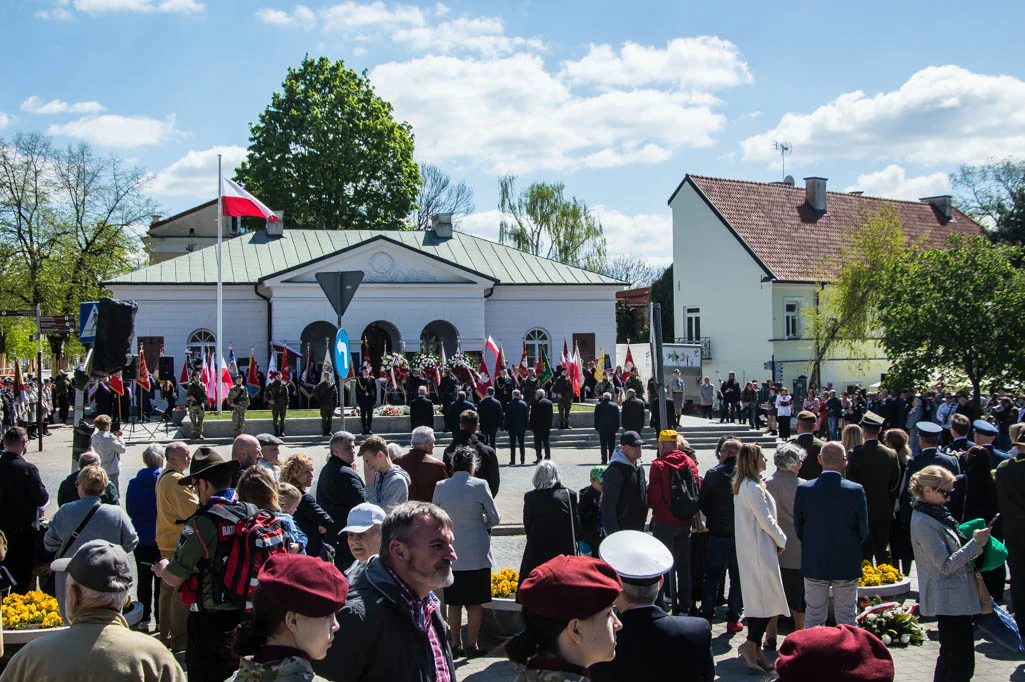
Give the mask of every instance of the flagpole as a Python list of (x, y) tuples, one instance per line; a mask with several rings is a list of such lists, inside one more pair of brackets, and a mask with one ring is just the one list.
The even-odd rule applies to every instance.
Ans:
[(217, 268), (216, 309), (216, 341), (218, 352), (215, 357), (215, 378), (216, 414), (220, 415), (222, 410), (220, 354), (219, 350), (222, 337), (223, 313), (222, 248), (222, 193), (221, 189), (222, 181), (222, 155), (218, 153), (218, 184), (217, 221), (217, 248), (216, 252)]

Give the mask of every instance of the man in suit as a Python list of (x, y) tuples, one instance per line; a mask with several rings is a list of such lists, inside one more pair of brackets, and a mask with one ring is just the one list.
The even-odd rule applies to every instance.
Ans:
[(996, 469), (995, 480), (998, 508), (1002, 516), (1001, 523), (1006, 545), (1009, 553), (1008, 560), (1010, 575), (1011, 600), (1015, 607), (1015, 616), (1019, 631), (1025, 632), (1025, 439), (1012, 443), (1013, 457), (1001, 463)]
[(522, 398), (521, 392), (517, 389), (512, 391), (512, 398), (505, 408), (505, 414), (504, 418), (505, 428), (509, 435), (510, 451), (510, 465), (515, 465), (517, 443), (520, 451), (520, 464), (525, 464), (525, 435), (529, 418), (529, 409), (526, 402)]
[(823, 471), (818, 459), (818, 455), (825, 442), (815, 436), (817, 417), (814, 413), (803, 409), (797, 416), (796, 423), (797, 437), (792, 441), (805, 450), (806, 455), (798, 474), (798, 478), (808, 481), (815, 479)]
[(623, 628), (616, 634), (616, 656), (612, 661), (590, 665), (589, 670), (592, 682), (617, 682), (630, 679), (675, 680), (683, 682), (711, 682), (714, 678), (714, 662), (711, 649), (711, 627), (706, 619), (668, 614), (654, 603), (666, 573), (673, 569), (673, 557), (667, 548), (651, 536), (638, 531), (625, 530), (610, 535), (600, 545), (599, 552), (601, 559), (613, 567), (622, 580), (623, 590), (615, 602)]
[(624, 400), (621, 411), (621, 423), (624, 431), (635, 431), (640, 432), (644, 427), (645, 404), (636, 394), (635, 389), (628, 389), (626, 392), (627, 398)]
[(613, 402), (611, 393), (605, 392), (600, 395), (600, 402), (594, 407), (594, 428), (599, 434), (601, 453), (601, 463), (606, 465), (615, 449), (615, 438), (620, 426), (620, 411), (618, 406)]
[(802, 545), (801, 570), (804, 578), (806, 609), (805, 628), (826, 625), (831, 586), (833, 593), (836, 623), (856, 626), (858, 580), (862, 573), (862, 547), (869, 534), (868, 506), (864, 487), (844, 479), (842, 473), (845, 462), (845, 452), (841, 443), (832, 441), (823, 445), (817, 457), (822, 471), (815, 480), (799, 483), (794, 502), (794, 527)]
[[(318, 477), (316, 503), (334, 519), (347, 519), (350, 510), (357, 505), (365, 502), (365, 485), (353, 466), (356, 454), (354, 435), (346, 431), (338, 431), (333, 434), (329, 442), (329, 456)], [(332, 545), (336, 549), (335, 564), (343, 572), (353, 563), (354, 559), (344, 533), (340, 533), (335, 537), (324, 537), (324, 541)], [(338, 522), (336, 527), (340, 530), (344, 524)]]
[(880, 415), (870, 411), (865, 414), (860, 423), (865, 443), (853, 450), (848, 461), (846, 473), (848, 480), (861, 485), (867, 498), (869, 521), (869, 536), (863, 547), (863, 559), (871, 561), (874, 557), (877, 565), (890, 562), (888, 548), (890, 526), (894, 517), (894, 504), (900, 492), (901, 471), (895, 451), (879, 443), (878, 439), (884, 420)]
[(456, 399), (446, 406), (444, 420), (446, 430), (450, 432), (453, 436), (458, 432), (460, 427), (459, 423), (460, 415), (467, 410), (476, 412), (476, 407), (467, 398), (466, 392), (462, 391), (458, 391), (456, 395)]
[(410, 428), (411, 432), (417, 428), (423, 426), (433, 428), (434, 418), (434, 403), (427, 397), (428, 390), (426, 385), (420, 385), (417, 389), (418, 395), (411, 401), (409, 409), (410, 421)]
[(553, 403), (547, 398), (544, 389), (538, 389), (535, 395), (535, 401), (530, 407), (529, 426), (532, 431), (536, 456), (535, 464), (542, 460), (541, 452), (543, 447), (545, 454), (544, 459), (550, 459), (550, 435), (554, 413)]
[(356, 380), (356, 402), (360, 409), (361, 427), (362, 436), (372, 434), (372, 427), (373, 409), (376, 403), (377, 395), (377, 380), (370, 376), (370, 369), (369, 365), (363, 365), (360, 370), (360, 375)]
[(496, 447), (497, 432), (503, 423), (503, 407), (501, 403), (495, 396), (495, 387), (487, 387), (486, 395), (477, 406), (477, 410), (479, 417), (481, 438), (484, 443), (492, 448)]

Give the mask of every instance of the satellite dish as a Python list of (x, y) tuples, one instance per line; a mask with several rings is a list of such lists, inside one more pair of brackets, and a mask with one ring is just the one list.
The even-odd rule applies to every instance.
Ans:
[(791, 175), (786, 175), (783, 181), (784, 184), (791, 186), (795, 186), (795, 180), (793, 176)]

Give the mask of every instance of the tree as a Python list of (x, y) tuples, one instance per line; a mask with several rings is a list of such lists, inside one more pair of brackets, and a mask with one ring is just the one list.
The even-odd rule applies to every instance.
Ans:
[(629, 283), (630, 287), (637, 288), (648, 286), (661, 274), (659, 269), (649, 264), (643, 259), (627, 254), (620, 254), (605, 260), (597, 270), (603, 275)]
[(420, 181), (412, 220), (416, 229), (425, 230), (431, 223), (431, 215), (450, 212), (454, 216), (453, 223), (458, 225), (458, 217), (470, 214), (476, 209), (473, 190), (463, 181), (453, 184), (449, 175), (436, 166), (429, 164), (419, 164)]
[(886, 274), (888, 285), (881, 291), (878, 318), (884, 329), (882, 343), (894, 366), (894, 373), (905, 381), (913, 380), (921, 386), (937, 371), (961, 371), (971, 384), (978, 409), (981, 387), (1003, 387), (1025, 374), (1025, 351), (1020, 340), (1025, 337), (1025, 317), (1021, 316), (1020, 303), (1025, 295), (1025, 271), (1015, 266), (1022, 257), (1022, 248), (992, 243), (983, 237), (968, 237), (956, 234), (948, 238), (946, 249), (927, 249), (892, 263)]
[(286, 211), (286, 221), (300, 226), (319, 229), (400, 229), (413, 209), (420, 178), (413, 156), (413, 135), (409, 124), (393, 120), (392, 105), (375, 95), (366, 72), (359, 74), (326, 58), (312, 59), (306, 56), (299, 68), (289, 68), (280, 92), (273, 93), (270, 105), (260, 114), (258, 123), (252, 124), (247, 158), (238, 169), (235, 178), (270, 207)]
[(500, 224), (499, 240), (520, 250), (567, 264), (597, 271), (605, 260), (606, 242), (601, 223), (585, 203), (574, 197), (564, 198), (565, 185), (561, 183), (534, 183), (517, 195), (514, 176), (508, 175), (500, 180), (500, 210), (503, 214)]
[(661, 303), (662, 325), (662, 340), (671, 342), (675, 339), (674, 330), (673, 266), (669, 265), (651, 285), (649, 300), (653, 303)]
[[(108, 294), (99, 282), (128, 271), (139, 261), (141, 246), (137, 232), (155, 208), (143, 193), (149, 178), (142, 169), (127, 165), (115, 156), (100, 157), (86, 144), (57, 150), (49, 138), (36, 134), (18, 134), (11, 140), (0, 140), (0, 277), (4, 282), (0, 297), (1, 307), (33, 308), (39, 303), (44, 315), (78, 315), (78, 304)], [(6, 320), (0, 331), (10, 349), (24, 356), (27, 350), (22, 336), (26, 325)], [(48, 338), (53, 354), (61, 355), (65, 336), (52, 336)]]
[[(639, 320), (638, 309), (629, 305), (621, 299), (616, 299), (616, 326), (617, 332), (616, 343), (628, 343), (632, 340), (645, 339), (648, 335), (648, 325), (643, 324), (643, 317)], [(641, 321), (641, 325), (637, 324)]]
[(984, 232), (993, 242), (1021, 245), (1025, 244), (1025, 160), (1007, 158), (1003, 160), (977, 166), (962, 165), (950, 178), (956, 194), (958, 206), (983, 226)]

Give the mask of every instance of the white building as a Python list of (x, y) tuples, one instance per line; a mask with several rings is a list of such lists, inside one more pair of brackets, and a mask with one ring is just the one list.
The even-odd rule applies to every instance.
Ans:
[[(826, 178), (809, 177), (802, 189), (789, 183), (762, 183), (687, 175), (668, 200), (673, 213), (675, 335), (680, 342), (700, 342), (704, 345), (703, 372), (715, 381), (717, 373), (736, 372), (738, 381), (774, 379), (793, 389), (795, 380), (811, 381), (818, 347), (805, 322), (803, 312), (818, 303), (818, 294), (829, 282), (822, 272), (823, 257), (839, 248), (841, 234), (854, 230), (886, 205), (895, 208), (911, 241), (924, 238), (926, 247), (940, 246), (951, 232), (979, 234), (979, 226), (951, 204), (950, 196), (927, 197), (917, 202), (889, 200), (852, 193), (826, 192)], [(877, 344), (872, 344), (853, 356), (841, 350), (827, 354), (821, 366), (821, 384), (843, 389), (854, 382), (866, 386), (877, 382), (890, 365)]]
[[(502, 345), (510, 364), (518, 363), (525, 343), (529, 362), (533, 363), (543, 346), (556, 363), (565, 337), (570, 347), (576, 341), (585, 360), (596, 357), (599, 348), (615, 354), (615, 294), (626, 284), (598, 274), (541, 258), (477, 237), (452, 231), (450, 224), (440, 224), (437, 229), (411, 232), (286, 230), (278, 237), (260, 230), (223, 241), (224, 322), (223, 353), (230, 342), (240, 362), (247, 360), (251, 345), (260, 368), (266, 370), (271, 340), (305, 351), (309, 343), (316, 363), (323, 359), (327, 341), (334, 338), (336, 314), (314, 277), (319, 272), (362, 270), (365, 278), (341, 321), (358, 353), (357, 339), (366, 339), (375, 362), (385, 349), (413, 354), (426, 346), (451, 356), (459, 346), (464, 352), (481, 351), (489, 335)], [(139, 307), (135, 322), (136, 343), (144, 346), (149, 367), (154, 367), (161, 347), (167, 357), (174, 357), (177, 377), (187, 348), (195, 352), (216, 347), (216, 247), (206, 247), (145, 267), (105, 283), (115, 298), (135, 300)], [(197, 209), (181, 214), (192, 218)]]

